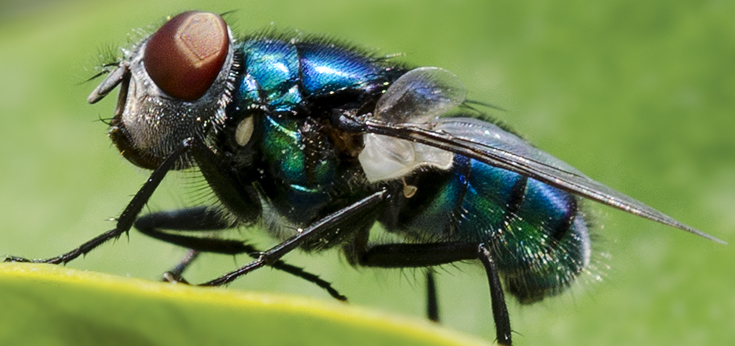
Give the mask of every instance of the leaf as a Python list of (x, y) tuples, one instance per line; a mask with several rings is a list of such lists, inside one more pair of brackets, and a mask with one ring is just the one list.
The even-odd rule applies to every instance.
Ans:
[(346, 304), (319, 301), (300, 297), (239, 291), (222, 288), (205, 288), (133, 279), (45, 264), (3, 263), (0, 267), (0, 345), (233, 345), (487, 345), (486, 342), (463, 335), (427, 321), (417, 321)]

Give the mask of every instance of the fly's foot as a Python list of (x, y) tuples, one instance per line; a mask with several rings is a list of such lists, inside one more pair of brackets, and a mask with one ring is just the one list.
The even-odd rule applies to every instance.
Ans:
[(36, 262), (22, 257), (10, 256), (6, 256), (6, 259), (5, 257), (4, 262), (17, 263), (27, 263)]
[(163, 273), (162, 277), (162, 281), (174, 284), (184, 284), (189, 285), (191, 284), (187, 281), (180, 275), (170, 271), (168, 271)]

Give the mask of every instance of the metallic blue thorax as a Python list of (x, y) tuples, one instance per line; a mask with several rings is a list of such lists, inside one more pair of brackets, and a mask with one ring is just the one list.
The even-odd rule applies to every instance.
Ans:
[[(261, 183), (268, 192), (272, 205), (292, 222), (297, 224), (310, 222), (332, 206), (340, 204), (339, 197), (354, 170), (338, 167), (341, 160), (330, 139), (320, 128), (320, 122), (328, 118), (332, 107), (338, 107), (347, 100), (365, 102), (380, 96), (386, 85), (400, 75), (394, 67), (384, 65), (366, 55), (338, 45), (321, 42), (293, 42), (287, 39), (258, 37), (245, 40), (238, 45), (238, 52), (242, 54), (242, 75), (235, 96), (241, 110), (257, 108), (265, 110), (264, 115), (257, 118), (257, 128), (261, 129), (258, 152), (262, 161), (261, 168), (269, 173)], [(361, 191), (353, 190), (350, 194), (357, 196)]]
[(330, 44), (310, 43), (292, 43), (278, 39), (261, 38), (244, 41), (240, 46), (245, 67), (245, 76), (240, 87), (240, 93), (247, 96), (251, 102), (264, 103), (274, 112), (292, 112), (312, 97), (320, 97), (349, 90), (354, 90), (368, 93), (380, 87), (387, 79), (385, 68), (377, 64), (371, 59), (347, 49)]

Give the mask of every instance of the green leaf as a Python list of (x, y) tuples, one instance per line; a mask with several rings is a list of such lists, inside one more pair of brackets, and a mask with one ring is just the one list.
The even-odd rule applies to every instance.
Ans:
[(11, 345), (273, 345), (487, 345), (485, 342), (462, 335), (427, 321), (412, 320), (350, 305), (291, 296), (247, 292), (221, 288), (204, 288), (155, 282), (72, 269), (52, 265), (9, 263), (0, 265), (0, 345)]

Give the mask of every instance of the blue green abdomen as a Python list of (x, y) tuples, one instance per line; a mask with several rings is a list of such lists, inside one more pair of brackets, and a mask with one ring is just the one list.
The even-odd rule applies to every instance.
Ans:
[(407, 207), (399, 226), (414, 237), (424, 241), (451, 241), (479, 243), (490, 242), (494, 258), (506, 281), (506, 289), (521, 301), (528, 303), (562, 292), (581, 272), (589, 261), (589, 236), (584, 216), (579, 207), (579, 199), (571, 194), (521, 175), (485, 164), (456, 154), (453, 169), (449, 172), (438, 174), (419, 183), (417, 196), (424, 188), (432, 195), (418, 204)]

